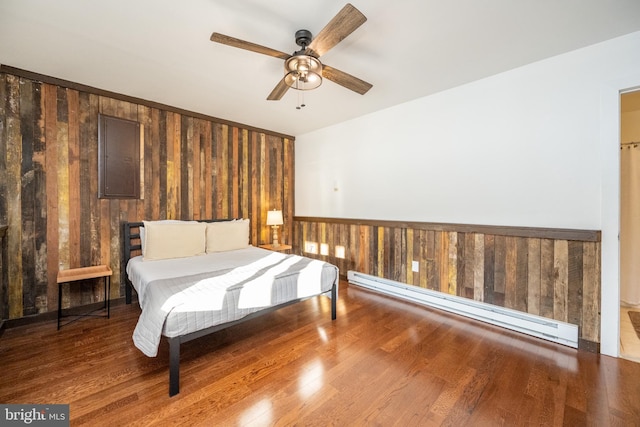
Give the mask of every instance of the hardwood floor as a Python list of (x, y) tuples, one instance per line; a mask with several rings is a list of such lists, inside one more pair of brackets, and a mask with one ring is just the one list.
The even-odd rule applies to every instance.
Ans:
[(534, 425), (603, 426), (640, 426), (640, 363), (579, 351), (367, 291), (341, 282), (337, 321), (330, 321), (330, 301), (324, 297), (308, 300), (182, 346), (181, 394), (168, 398), (168, 346), (163, 339), (158, 358), (148, 358), (135, 348), (130, 337), (140, 312), (137, 305), (112, 307), (111, 319), (95, 318), (81, 320), (56, 331), (55, 322), (6, 330), (0, 341), (0, 403), (70, 403), (71, 425), (226, 425), (230, 426), (297, 425), (462, 426)]

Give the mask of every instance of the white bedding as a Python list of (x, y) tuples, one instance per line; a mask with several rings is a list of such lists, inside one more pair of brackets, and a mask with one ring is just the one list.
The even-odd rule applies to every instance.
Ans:
[(211, 253), (192, 257), (144, 261), (142, 256), (137, 256), (130, 259), (126, 268), (126, 272), (138, 295), (138, 301), (142, 306), (147, 284), (155, 280), (172, 278), (238, 267), (251, 263), (275, 253), (254, 246), (250, 246), (245, 249)]
[(134, 344), (150, 358), (156, 355), (161, 335), (175, 337), (239, 319), (254, 312), (290, 301), (329, 292), (334, 283), (338, 284), (338, 269), (333, 265), (317, 260), (250, 247), (245, 249), (201, 255), (192, 257), (143, 262), (142, 257), (133, 257), (127, 265), (126, 271), (137, 292), (142, 312), (134, 333)]

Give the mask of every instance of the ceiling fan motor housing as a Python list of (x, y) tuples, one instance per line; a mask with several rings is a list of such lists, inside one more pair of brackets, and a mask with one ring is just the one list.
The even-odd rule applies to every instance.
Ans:
[(296, 31), (295, 36), (295, 40), (297, 45), (301, 46), (304, 50), (311, 43), (312, 39), (312, 34), (310, 31), (303, 29)]

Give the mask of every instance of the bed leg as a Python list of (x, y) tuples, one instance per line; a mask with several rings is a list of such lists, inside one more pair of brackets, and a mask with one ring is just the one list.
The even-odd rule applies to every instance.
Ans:
[(127, 282), (129, 281), (125, 281), (125, 303), (127, 304), (131, 304), (132, 298), (132, 294), (131, 285)]
[(175, 337), (173, 338), (169, 338), (170, 356), (169, 383), (169, 396), (171, 397), (179, 393), (179, 376), (180, 354), (180, 337)]
[(337, 285), (334, 283), (331, 290), (331, 312), (332, 320), (336, 320), (336, 313), (337, 293)]

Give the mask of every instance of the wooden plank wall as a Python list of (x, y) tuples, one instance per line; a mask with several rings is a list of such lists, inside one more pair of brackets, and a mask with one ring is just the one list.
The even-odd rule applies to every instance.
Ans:
[[(471, 226), (413, 223), (409, 224), (367, 221), (296, 217), (294, 227), (294, 252), (333, 263), (338, 266), (342, 275), (352, 270), (416, 286), (480, 301), (578, 325), (585, 347), (600, 342), (600, 238), (597, 232), (564, 231), (482, 226), (480, 232), (472, 230)], [(322, 256), (304, 252), (305, 242), (325, 243), (329, 245), (329, 256)], [(335, 246), (345, 247), (345, 258), (335, 257)], [(420, 271), (412, 272), (412, 261), (418, 261)]]
[[(111, 299), (124, 295), (121, 280), (121, 222), (164, 219), (251, 218), (251, 243), (255, 245), (270, 242), (269, 228), (265, 224), (267, 210), (276, 208), (283, 210), (285, 225), (281, 228), (284, 242), (292, 235), (293, 213), (294, 142), (292, 138), (219, 122), (98, 94), (37, 81), (7, 73), (0, 73), (0, 224), (8, 224), (7, 242), (9, 256), (7, 268), (9, 279), (7, 303), (0, 312), (13, 319), (57, 309), (57, 270), (100, 264), (109, 264), (113, 271)], [(143, 130), (143, 200), (97, 199), (97, 122), (99, 113), (141, 122)], [(64, 291), (63, 307), (101, 301), (101, 285), (97, 281)]]

